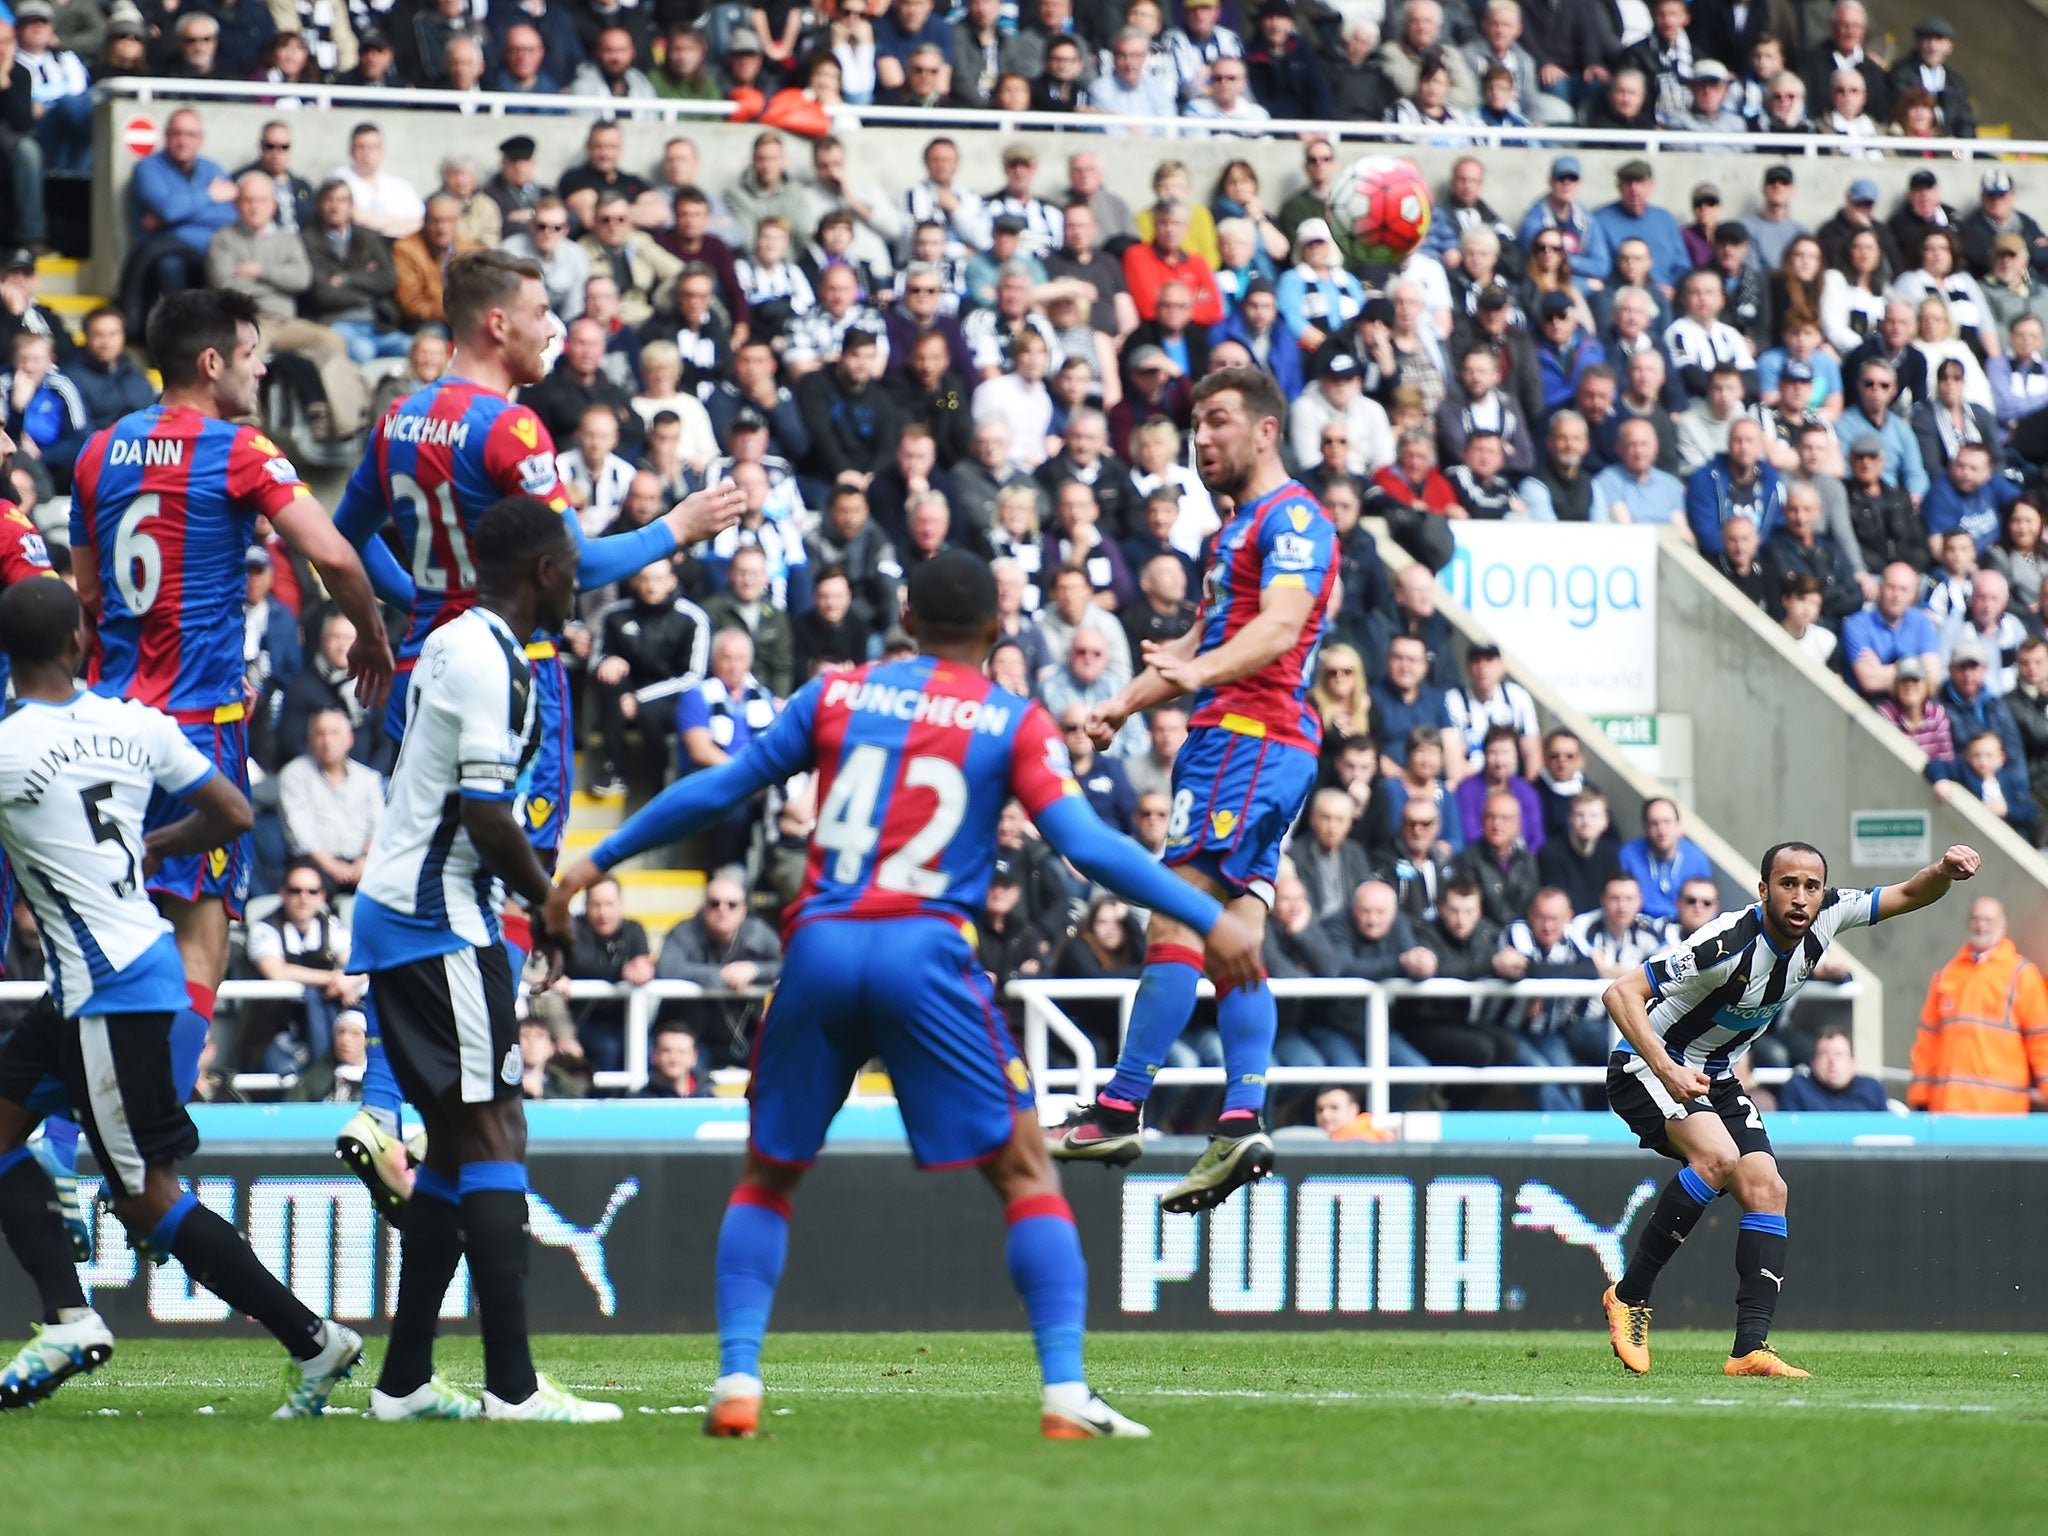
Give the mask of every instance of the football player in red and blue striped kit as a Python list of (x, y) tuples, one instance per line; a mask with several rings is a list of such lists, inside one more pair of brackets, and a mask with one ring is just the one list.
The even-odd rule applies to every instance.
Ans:
[[(1306, 696), (1337, 571), (1334, 527), (1310, 493), (1284, 473), (1278, 447), (1288, 408), (1275, 380), (1260, 369), (1212, 371), (1194, 389), (1197, 470), (1209, 490), (1234, 508), (1216, 540), (1199, 624), (1176, 642), (1145, 644), (1146, 668), (1112, 700), (1091, 712), (1090, 731), (1104, 749), (1129, 717), (1184, 695), (1193, 695), (1189, 733), (1173, 764), (1171, 821), (1162, 857), (1184, 880), (1223, 901), (1240, 921), (1262, 934), (1284, 839), (1314, 785), (1322, 728)], [(1192, 935), (1163, 913), (1152, 922), (1144, 970), (1116, 1074), (1094, 1101), (1047, 1133), (1055, 1158), (1124, 1164), (1142, 1154), (1141, 1113), (1153, 1079), (1192, 1015), (1204, 959)], [(1272, 1170), (1275, 1152), (1262, 1118), (1278, 1012), (1269, 987), (1235, 986), (1213, 975), (1227, 1084), (1217, 1129), (1199, 1162), (1161, 1204), (1174, 1213), (1204, 1209)]]
[[(149, 315), (146, 339), (164, 380), (160, 403), (124, 416), (92, 437), (75, 461), (71, 523), (74, 581), (96, 635), (88, 665), (88, 682), (101, 694), (138, 701), (170, 714), (193, 745), (245, 795), (248, 790), (244, 599), (245, 559), (263, 516), (293, 550), (313, 562), (333, 600), (358, 629), (349, 660), (360, 700), (375, 709), (388, 689), (394, 663), (380, 611), (362, 561), (285, 456), (260, 430), (236, 420), (255, 414), (264, 369), (253, 300), (230, 291), (190, 290), (164, 298)], [(165, 859), (149, 879), (149, 891), (173, 926), (186, 970), (191, 1014), (208, 1026), (227, 961), (228, 931), (248, 893), (249, 841), (246, 835), (209, 853)], [(191, 808), (159, 791), (144, 822), (148, 832), (184, 819)]]
[(1081, 1365), (1087, 1277), (1077, 1233), (1038, 1125), (1030, 1079), (977, 954), (974, 923), (984, 907), (1001, 809), (1013, 794), (1053, 846), (1090, 878), (1206, 937), (1209, 964), (1225, 984), (1257, 974), (1257, 940), (1210, 896), (1163, 871), (1137, 844), (1102, 825), (1080, 792), (1059, 730), (1043, 707), (990, 683), (980, 666), (997, 638), (996, 589), (986, 561), (952, 550), (921, 565), (910, 581), (908, 625), (923, 654), (822, 676), (801, 689), (773, 725), (730, 762), (674, 783), (566, 873), (548, 903), (546, 925), (557, 937), (570, 932), (569, 901), (618, 861), (690, 834), (759, 790), (815, 766), (820, 807), (802, 892), (785, 917), (785, 965), (755, 1043), (748, 1158), (722, 1224), (716, 1265), (721, 1364), (706, 1432), (723, 1437), (752, 1435), (762, 1410), (759, 1353), (785, 1258), (792, 1198), (863, 1062), (879, 1053), (890, 1071), (914, 1157), (922, 1168), (978, 1165), (1006, 1204), (1008, 1267), (1027, 1308), (1043, 1371), (1042, 1432), (1055, 1439), (1147, 1434), (1089, 1392)]
[[(730, 484), (696, 494), (645, 527), (595, 540), (586, 539), (557, 476), (554, 441), (536, 413), (508, 396), (546, 377), (548, 351), (558, 335), (538, 264), (488, 248), (458, 256), (447, 267), (443, 303), (455, 348), (443, 377), (398, 401), (372, 431), (367, 452), (348, 483), (334, 522), (371, 563), (381, 594), (410, 614), (385, 726), (394, 747), (404, 738), (410, 672), (430, 634), (474, 606), (477, 588), (476, 527), (488, 508), (507, 496), (528, 495), (560, 511), (580, 551), (579, 580), (586, 589), (612, 584), (734, 524), (744, 509), (744, 496)], [(522, 789), (521, 815), (545, 867), (552, 869), (566, 830), (574, 767), (573, 725), (558, 632), (542, 630), (527, 638), (526, 653), (540, 707), (540, 746)], [(398, 1130), (403, 1098), (389, 1066), (373, 1007), (361, 1112), (337, 1137), (338, 1152), (369, 1188), (381, 1211), (395, 1221), (413, 1185)], [(385, 524), (395, 524), (407, 564), (376, 560)]]

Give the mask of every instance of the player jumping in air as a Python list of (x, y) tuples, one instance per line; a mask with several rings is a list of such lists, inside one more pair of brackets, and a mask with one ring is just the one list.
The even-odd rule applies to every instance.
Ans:
[[(579, 546), (555, 507), (528, 496), (495, 503), (475, 524), (474, 600), (421, 645), (409, 692), (407, 728), (354, 908), (351, 963), (368, 972), (392, 1070), (429, 1131), (425, 1157), (402, 1215), (401, 1272), (390, 1340), (369, 1411), (379, 1420), (497, 1418), (586, 1423), (618, 1419), (617, 1405), (583, 1401), (535, 1373), (526, 1327), (527, 1183), (514, 972), (498, 921), (507, 885), (532, 910), (550, 895), (548, 874), (516, 813), (519, 781), (540, 747), (539, 692), (524, 647), (537, 628), (557, 633), (573, 614)], [(443, 1297), (465, 1253), (481, 1319), (486, 1369), (483, 1402), (445, 1384), (433, 1371), (433, 1346)]]
[(1731, 1191), (1742, 1209), (1736, 1249), (1737, 1328), (1724, 1375), (1806, 1377), (1811, 1374), (1785, 1363), (1769, 1344), (1769, 1331), (1787, 1268), (1787, 1193), (1761, 1115), (1735, 1076), (1734, 1065), (1810, 978), (1836, 934), (1927, 907), (1979, 870), (1978, 852), (1960, 844), (1901, 884), (1866, 890), (1828, 887), (1825, 856), (1805, 842), (1785, 842), (1768, 849), (1760, 864), (1759, 903), (1723, 915), (1608, 987), (1603, 1000), (1624, 1041), (1609, 1060), (1608, 1100), (1645, 1147), (1682, 1163), (1679, 1173), (1664, 1189), (1622, 1277), (1602, 1298), (1615, 1354), (1632, 1373), (1649, 1371), (1650, 1294), (1655, 1279), (1718, 1196)]
[[(165, 383), (159, 404), (129, 414), (92, 437), (76, 459), (70, 524), (78, 595), (97, 630), (88, 676), (96, 692), (162, 709), (240, 792), (247, 793), (248, 688), (245, 659), (245, 557), (264, 516), (285, 542), (313, 563), (338, 607), (357, 625), (349, 666), (364, 705), (375, 709), (390, 681), (393, 662), (382, 618), (362, 562), (278, 448), (258, 430), (231, 419), (255, 413), (263, 375), (254, 302), (235, 291), (190, 290), (164, 298), (150, 314), (146, 337)], [(222, 846), (167, 856), (148, 878), (148, 889), (172, 924), (185, 965), (189, 1010), (208, 1027), (228, 957), (228, 933), (246, 898), (251, 844), (239, 835)], [(187, 814), (174, 795), (159, 794), (150, 806), (147, 829), (164, 827)]]
[[(249, 832), (253, 811), (233, 779), (167, 715), (133, 700), (114, 700), (76, 684), (87, 646), (80, 604), (65, 583), (36, 581), (11, 585), (0, 597), (0, 638), (12, 667), (16, 698), (0, 721), (0, 835), (42, 931), (51, 991), (0, 1046), (0, 1229), (38, 1288), (44, 1315), (37, 1335), (0, 1374), (0, 1408), (31, 1405), (111, 1356), (115, 1339), (85, 1300), (50, 1180), (23, 1143), (46, 1108), (62, 1102), (77, 1111), (104, 1177), (108, 1199), (137, 1247), (156, 1260), (177, 1259), (193, 1279), (266, 1328), (291, 1352), (281, 1417), (316, 1416), (363, 1350), (358, 1334), (312, 1313), (260, 1262), (231, 1224), (181, 1189), (175, 1163), (198, 1150), (198, 1133), (184, 1106), (199, 1042), (176, 1040), (187, 1001), (187, 965), (144, 884), (164, 863), (201, 854)], [(166, 795), (190, 809), (145, 831), (145, 813)]]
[[(365, 456), (343, 494), (335, 524), (366, 557), (382, 547), (378, 531), (394, 522), (410, 576), (393, 568), (382, 594), (410, 613), (386, 725), (392, 743), (401, 745), (408, 717), (407, 686), (427, 639), (475, 602), (479, 563), (478, 526), (487, 509), (504, 496), (528, 495), (554, 507), (581, 552), (580, 581), (592, 588), (614, 583), (738, 521), (745, 497), (730, 484), (697, 493), (645, 528), (586, 541), (557, 476), (554, 443), (535, 411), (508, 399), (514, 389), (541, 381), (555, 330), (539, 264), (489, 248), (457, 257), (448, 265), (443, 304), (456, 349), (442, 378), (399, 401), (373, 429)], [(539, 701), (540, 741), (523, 790), (522, 813), (544, 867), (552, 871), (566, 827), (575, 758), (566, 670), (558, 654), (560, 626), (551, 624), (521, 639)], [(398, 1124), (402, 1102), (382, 1045), (380, 1017), (372, 1006), (362, 1111), (340, 1132), (337, 1151), (369, 1189), (383, 1215), (396, 1222), (413, 1184)], [(509, 936), (521, 955), (527, 946), (523, 930)]]
[(1207, 938), (1209, 964), (1226, 985), (1257, 975), (1258, 939), (1207, 895), (1166, 875), (1137, 844), (1104, 828), (1080, 794), (1060, 732), (1042, 707), (993, 685), (979, 669), (999, 633), (995, 581), (985, 562), (959, 551), (938, 554), (911, 577), (907, 623), (923, 654), (822, 677), (801, 688), (775, 722), (733, 761), (674, 783), (565, 874), (546, 912), (552, 933), (569, 932), (569, 901), (620, 860), (690, 834), (760, 790), (816, 766), (820, 807), (802, 892), (786, 918), (786, 960), (756, 1043), (749, 1153), (720, 1230), (716, 1266), (721, 1362), (706, 1432), (730, 1438), (754, 1434), (762, 1411), (759, 1355), (786, 1254), (792, 1199), (863, 1062), (879, 1053), (892, 1075), (915, 1161), (923, 1168), (978, 1165), (1006, 1205), (1008, 1266), (1028, 1312), (1043, 1375), (1041, 1431), (1054, 1439), (1148, 1434), (1089, 1392), (1082, 1367), (1087, 1273), (1072, 1215), (1046, 1153), (1029, 1077), (977, 955), (973, 923), (984, 907), (1002, 805), (1014, 794), (1052, 845), (1090, 878)]
[[(1336, 571), (1333, 527), (1309, 492), (1286, 474), (1278, 452), (1287, 404), (1269, 373), (1247, 368), (1212, 372), (1194, 388), (1197, 470), (1209, 490), (1235, 508), (1217, 538), (1199, 623), (1178, 641), (1145, 644), (1146, 668), (1112, 700), (1091, 712), (1090, 733), (1105, 750), (1127, 718), (1189, 693), (1194, 696), (1189, 733), (1173, 765), (1171, 820), (1163, 857), (1182, 879), (1219, 899), (1254, 932), (1262, 935), (1283, 841), (1315, 783), (1321, 727), (1305, 697)], [(1162, 913), (1151, 924), (1144, 968), (1116, 1074), (1094, 1100), (1047, 1133), (1055, 1158), (1126, 1164), (1142, 1154), (1142, 1111), (1153, 1077), (1193, 1015), (1203, 954), (1184, 924)], [(1174, 1213), (1208, 1208), (1274, 1167), (1274, 1148), (1261, 1119), (1278, 1012), (1269, 988), (1213, 976), (1227, 1079), (1222, 1115), (1203, 1157), (1161, 1204)]]

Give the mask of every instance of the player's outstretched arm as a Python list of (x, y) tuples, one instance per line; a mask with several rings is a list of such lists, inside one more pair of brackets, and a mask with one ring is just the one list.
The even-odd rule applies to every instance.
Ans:
[(1946, 895), (1952, 883), (1973, 878), (1980, 866), (1980, 855), (1971, 847), (1958, 844), (1947, 849), (1940, 860), (1922, 869), (1906, 881), (1879, 889), (1873, 919), (1880, 920), (1916, 911), (1931, 905)]
[(1259, 942), (1211, 896), (1173, 874), (1135, 841), (1107, 827), (1080, 796), (1068, 794), (1046, 806), (1033, 819), (1052, 847), (1091, 880), (1136, 903), (1162, 913), (1207, 936), (1210, 977), (1220, 985), (1248, 986), (1258, 979), (1260, 964)]
[(374, 593), (379, 599), (409, 615), (417, 594), (413, 579), (381, 536), (372, 536), (359, 548), (364, 567)]
[(190, 815), (144, 835), (144, 874), (153, 874), (165, 859), (201, 854), (226, 845), (252, 830), (253, 810), (248, 799), (226, 775), (214, 771), (195, 786), (179, 791), (179, 797), (194, 808)]
[(713, 536), (736, 523), (744, 510), (744, 493), (729, 481), (688, 496), (660, 518), (642, 528), (589, 540), (582, 532), (573, 511), (563, 514), (577, 541), (580, 553), (578, 586), (590, 590), (627, 579), (650, 564)]
[(314, 497), (303, 494), (270, 515), (273, 525), (289, 546), (314, 565), (334, 602), (356, 626), (357, 637), (349, 656), (350, 675), (356, 680), (358, 699), (369, 712), (380, 710), (387, 695), (395, 665), (379, 605), (358, 550)]
[(1650, 979), (1643, 968), (1636, 967), (1612, 983), (1602, 997), (1609, 1015), (1623, 1036), (1680, 1103), (1706, 1094), (1711, 1084), (1704, 1074), (1688, 1064), (1675, 1062), (1649, 1020), (1648, 1009), (1652, 994)]

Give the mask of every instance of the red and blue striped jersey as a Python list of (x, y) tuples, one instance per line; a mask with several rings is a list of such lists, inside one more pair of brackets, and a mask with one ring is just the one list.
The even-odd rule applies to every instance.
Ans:
[[(30, 516), (9, 500), (0, 497), (0, 591), (19, 581), (56, 576), (49, 557), (45, 539)], [(6, 655), (0, 652), (0, 695), (4, 695), (8, 684), (9, 670)], [(4, 931), (4, 919), (0, 919), (0, 931)]]
[(816, 766), (818, 815), (801, 892), (784, 919), (786, 929), (819, 918), (881, 919), (930, 914), (958, 923), (973, 921), (983, 909), (997, 848), (996, 830), (1002, 807), (1013, 794), (1033, 818), (1064, 797), (1081, 795), (1062, 736), (1043, 706), (1009, 693), (973, 669), (923, 656), (828, 674), (807, 684), (745, 754), (777, 780)]
[(428, 634), (474, 605), (477, 570), (472, 545), (475, 527), (489, 507), (507, 495), (530, 495), (566, 512), (570, 505), (558, 479), (553, 439), (535, 412), (469, 380), (451, 375), (415, 391), (392, 406), (373, 429), (366, 455), (351, 477), (336, 516), (337, 525), (358, 545), (389, 518), (399, 529), (415, 589), (410, 624), (399, 653), (401, 661), (415, 660)]
[(71, 531), (74, 552), (91, 551), (98, 579), (97, 640), (87, 676), (99, 692), (140, 701), (181, 718), (244, 703), (246, 552), (256, 538), (255, 521), (311, 494), (292, 462), (259, 430), (183, 407), (154, 406), (127, 415), (90, 438), (74, 465)]
[(1321, 744), (1321, 724), (1306, 698), (1337, 570), (1334, 527), (1308, 489), (1291, 479), (1263, 497), (1241, 508), (1216, 537), (1203, 597), (1201, 651), (1207, 653), (1225, 644), (1258, 615), (1263, 592), (1270, 587), (1296, 587), (1313, 593), (1313, 605), (1294, 645), (1278, 659), (1250, 676), (1199, 692), (1193, 702), (1190, 727), (1216, 726), (1315, 752)]

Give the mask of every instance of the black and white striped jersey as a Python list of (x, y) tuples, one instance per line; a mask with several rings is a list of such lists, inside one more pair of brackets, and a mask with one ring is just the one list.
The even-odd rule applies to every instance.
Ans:
[(1785, 951), (1774, 948), (1757, 905), (1724, 914), (1695, 932), (1690, 938), (1653, 956), (1644, 967), (1653, 994), (1648, 1019), (1675, 1061), (1689, 1064), (1711, 1077), (1725, 1076), (1811, 976), (1836, 934), (1876, 923), (1878, 889), (1829, 888), (1806, 934)]

